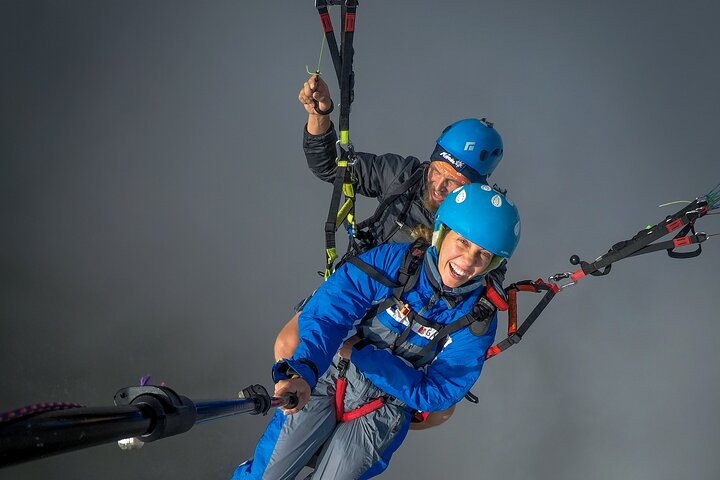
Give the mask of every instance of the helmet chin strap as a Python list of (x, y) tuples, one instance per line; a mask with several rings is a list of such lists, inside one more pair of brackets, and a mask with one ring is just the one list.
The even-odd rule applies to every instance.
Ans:
[(435, 252), (439, 254), (440, 246), (446, 235), (449, 230), (444, 224), (440, 224), (439, 228), (433, 231), (431, 243), (431, 246), (435, 248)]
[(497, 268), (502, 262), (505, 258), (501, 256), (495, 255), (494, 254), (492, 259), (488, 265), (481, 273), (479, 276), (482, 276)]

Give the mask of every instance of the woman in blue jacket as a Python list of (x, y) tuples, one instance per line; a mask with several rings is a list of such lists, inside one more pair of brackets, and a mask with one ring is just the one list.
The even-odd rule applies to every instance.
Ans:
[(432, 245), (426, 250), (417, 244), (383, 244), (344, 264), (318, 289), (299, 316), (300, 343), (292, 357), (274, 364), (275, 396), (294, 392), (300, 400), (296, 408), (277, 411), (257, 446), (254, 458), (238, 466), (233, 479), (293, 479), (314, 454), (319, 453), (313, 478), (342, 479), (369, 478), (384, 471), (392, 455), (405, 438), (413, 413), (444, 410), (462, 399), (479, 377), (487, 350), (493, 343), (496, 325), (495, 309), (487, 302), (489, 286), (485, 281), (486, 274), (512, 255), (519, 240), (520, 224), (517, 209), (505, 196), (486, 185), (472, 184), (456, 189), (443, 202), (437, 212)]

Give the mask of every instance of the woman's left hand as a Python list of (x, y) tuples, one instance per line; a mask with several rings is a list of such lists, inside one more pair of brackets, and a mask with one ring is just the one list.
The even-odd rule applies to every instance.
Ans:
[(350, 360), (353, 346), (362, 339), (356, 335), (354, 335), (346, 340), (342, 347), (339, 349), (338, 353), (341, 357), (345, 359)]

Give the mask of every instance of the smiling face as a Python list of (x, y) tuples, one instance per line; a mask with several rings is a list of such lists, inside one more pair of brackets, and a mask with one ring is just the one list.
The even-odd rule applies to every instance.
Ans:
[(442, 241), (438, 258), (438, 269), (444, 285), (450, 288), (456, 288), (461, 286), (467, 282), (472, 278), (479, 275), (488, 267), (494, 256), (492, 253), (480, 247), (453, 231), (449, 231)]
[(433, 161), (428, 168), (427, 176), (426, 189), (424, 195), (425, 205), (430, 211), (435, 212), (440, 204), (449, 193), (463, 185), (470, 183), (468, 179), (458, 173), (448, 163), (437, 161)]

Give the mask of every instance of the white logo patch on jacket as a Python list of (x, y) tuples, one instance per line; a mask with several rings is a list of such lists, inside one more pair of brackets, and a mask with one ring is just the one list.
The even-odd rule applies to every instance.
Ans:
[[(411, 330), (418, 335), (431, 341), (437, 334), (439, 330), (421, 325), (418, 323), (413, 323)], [(400, 311), (397, 305), (393, 305), (386, 309), (386, 313), (399, 323), (406, 327), (409, 325), (409, 321), (406, 315), (403, 315)]]

